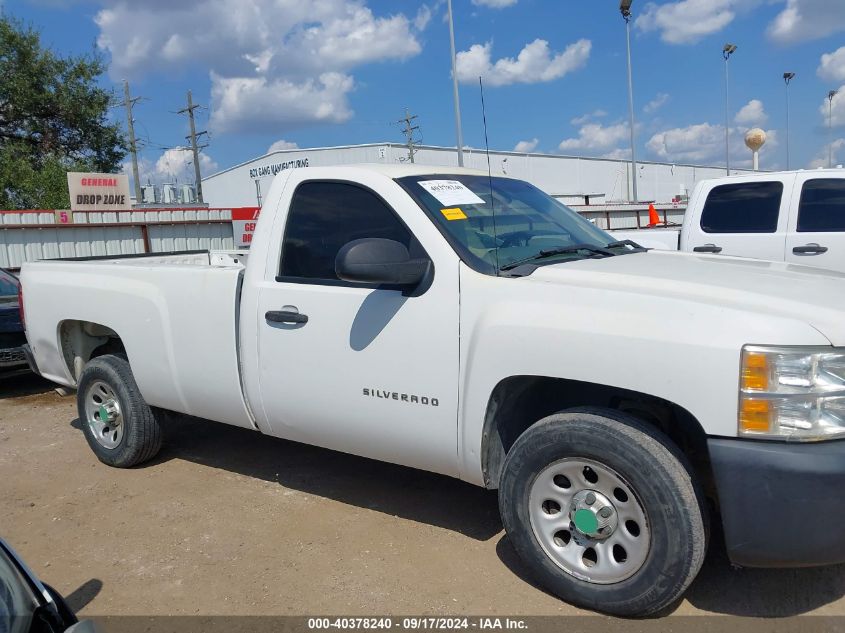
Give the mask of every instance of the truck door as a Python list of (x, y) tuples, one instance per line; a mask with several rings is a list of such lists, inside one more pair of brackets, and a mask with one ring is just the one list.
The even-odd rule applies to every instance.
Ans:
[[(457, 475), (457, 427), (459, 354), (458, 325), (458, 259), (422, 212), (396, 184), (381, 177), (367, 187), (359, 183), (315, 180), (302, 182), (284, 193), (290, 203), (285, 227), (273, 230), (282, 242), (258, 295), (258, 344), (260, 389), (263, 411), (257, 413), (264, 429), (277, 436), (451, 475)], [(436, 270), (430, 286), (417, 296), (408, 296), (400, 290), (369, 287), (338, 280), (334, 267), (337, 252), (344, 244), (359, 238), (387, 238), (406, 244), (413, 257), (430, 257)], [(300, 315), (286, 323), (273, 322), (267, 313), (282, 311)], [(405, 219), (419, 223), (413, 232), (393, 207), (406, 204)]]
[(779, 261), (783, 262), (792, 176), (787, 177), (768, 180), (761, 179), (716, 185), (702, 191), (699, 198), (704, 202), (696, 202), (696, 207), (702, 209), (699, 216), (686, 223), (681, 248), (686, 251), (732, 255)]
[(832, 269), (845, 273), (845, 178), (832, 178), (809, 174), (799, 174), (796, 180), (786, 245), (786, 261)]

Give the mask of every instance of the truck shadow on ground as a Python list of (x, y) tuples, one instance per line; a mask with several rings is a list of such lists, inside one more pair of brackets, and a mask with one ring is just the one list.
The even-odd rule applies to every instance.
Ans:
[(431, 525), (451, 530), (480, 541), (489, 540), (502, 531), (495, 493), (443, 476), (266, 436), (253, 431), (179, 416), (168, 419), (164, 425), (165, 436), (163, 448), (155, 462), (182, 459), (279, 484), (287, 488)]
[[(845, 565), (837, 565), (821, 568), (791, 569), (741, 569), (733, 567), (728, 559), (721, 533), (714, 529), (705, 563), (683, 598), (696, 608), (709, 613), (758, 618), (784, 618), (804, 614), (839, 600), (845, 593)], [(503, 564), (522, 580), (541, 591), (548, 592), (538, 585), (515, 551), (506, 534), (497, 542), (496, 551)], [(682, 600), (658, 615), (658, 617), (669, 615), (681, 608)]]
[[(164, 446), (153, 464), (179, 459), (275, 483), (290, 489), (450, 530), (480, 541), (486, 541), (500, 535), (495, 551), (503, 564), (522, 580), (542, 591), (518, 557), (502, 528), (495, 493), (443, 476), (266, 436), (244, 429), (178, 416), (164, 421)], [(803, 614), (840, 599), (845, 593), (845, 565), (808, 569), (735, 569), (729, 564), (719, 529), (714, 529), (707, 558), (701, 572), (684, 597), (695, 607), (706, 612), (741, 616), (778, 618)], [(81, 421), (75, 420), (72, 426), (81, 430)]]
[(31, 372), (17, 374), (5, 373), (7, 374), (0, 373), (0, 400), (32, 395), (49, 392), (54, 389), (57, 385)]

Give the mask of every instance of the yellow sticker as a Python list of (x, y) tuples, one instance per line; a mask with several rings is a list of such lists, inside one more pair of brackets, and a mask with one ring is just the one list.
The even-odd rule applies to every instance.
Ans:
[(447, 220), (451, 221), (458, 220), (462, 220), (467, 219), (466, 214), (459, 208), (449, 208), (445, 209), (442, 209), (441, 212)]

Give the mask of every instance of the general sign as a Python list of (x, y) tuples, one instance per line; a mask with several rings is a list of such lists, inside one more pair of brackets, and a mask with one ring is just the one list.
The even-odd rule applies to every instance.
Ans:
[(260, 208), (256, 207), (232, 208), (232, 220), (234, 243), (235, 248), (244, 248), (250, 246), (256, 226)]
[(110, 211), (131, 210), (128, 176), (124, 174), (108, 174), (69, 172), (67, 174), (69, 192), (72, 211)]

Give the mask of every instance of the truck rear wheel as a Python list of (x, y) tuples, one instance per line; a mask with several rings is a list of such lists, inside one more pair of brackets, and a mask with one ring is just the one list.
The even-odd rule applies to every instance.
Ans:
[(151, 409), (142, 398), (126, 358), (120, 355), (104, 355), (91, 360), (85, 367), (80, 378), (77, 393), (78, 412), (88, 444), (102, 462), (115, 467), (127, 468), (149, 460), (157, 454), (161, 446), (161, 429)]
[(682, 454), (662, 433), (623, 413), (585, 408), (559, 413), (540, 420), (519, 437), (507, 455), (499, 491), (500, 512), (508, 535), (516, 551), (544, 587), (573, 605), (612, 615), (632, 617), (651, 615), (668, 607), (680, 597), (698, 573), (706, 552), (705, 514), (697, 486)]

